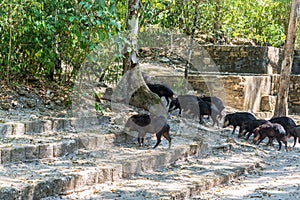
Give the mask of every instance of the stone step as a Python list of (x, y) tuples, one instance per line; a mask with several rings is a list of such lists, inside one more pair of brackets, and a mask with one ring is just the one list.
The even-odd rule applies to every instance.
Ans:
[[(174, 137), (175, 144), (172, 144), (172, 148), (168, 149), (167, 141), (163, 140), (161, 145), (156, 149), (150, 148), (154, 145), (138, 148), (136, 144), (122, 142), (115, 143), (117, 136), (110, 136), (114, 134), (102, 136), (93, 135), (89, 133), (65, 141), (49, 143), (45, 146), (54, 146), (52, 153), (44, 158), (40, 158), (42, 154), (35, 155), (33, 161), (29, 162), (24, 161), (20, 155), (26, 156), (26, 151), (13, 147), (9, 147), (13, 152), (18, 150), (22, 152), (13, 158), (12, 157), (2, 164), (0, 175), (1, 179), (0, 184), (0, 199), (39, 199), (50, 196), (63, 195), (82, 191), (97, 184), (103, 183), (107, 181), (113, 183), (129, 176), (141, 174), (149, 170), (161, 169), (181, 158), (194, 155), (198, 153), (200, 148), (200, 144), (178, 137)], [(61, 144), (65, 144), (60, 147), (61, 151), (54, 151)], [(40, 145), (39, 152), (43, 152)], [(3, 150), (4, 157), (8, 157)]]
[(96, 165), (87, 161), (81, 160), (76, 161), (68, 160), (48, 160), (42, 161), (40, 160), (35, 162), (3, 165), (0, 174), (1, 179), (0, 184), (0, 199), (5, 199), (9, 200), (18, 199), (40, 199), (48, 196), (60, 194), (68, 194), (77, 191), (81, 191), (92, 185), (108, 181), (113, 182), (122, 178), (122, 166), (119, 164), (108, 164), (104, 163), (101, 165)]
[[(263, 156), (269, 156), (267, 151), (277, 151), (273, 149), (264, 150), (262, 151), (252, 147), (246, 143), (239, 141), (241, 145), (229, 142), (229, 146), (225, 145), (211, 147), (211, 153), (205, 152), (179, 160), (170, 165), (158, 169), (154, 171), (149, 170), (139, 175), (131, 176), (130, 179), (120, 179), (114, 182), (97, 184), (88, 190), (67, 195), (61, 195), (44, 198), (43, 200), (58, 200), (62, 199), (66, 200), (77, 199), (87, 199), (91, 200), (104, 199), (110, 200), (114, 199), (123, 200), (131, 199), (135, 200), (142, 199), (170, 199), (174, 200), (189, 199), (201, 199), (201, 192), (205, 191), (215, 186), (226, 183), (244, 173), (251, 173), (252, 170), (259, 170), (263, 168)], [(229, 149), (225, 147), (230, 147)]]
[(74, 118), (53, 118), (49, 117), (44, 119), (39, 119), (30, 121), (20, 122), (13, 121), (2, 123), (0, 123), (0, 137), (10, 137), (26, 135), (39, 134), (46, 134), (50, 132), (77, 132), (87, 128), (96, 127), (104, 124), (109, 121), (109, 117), (103, 116), (101, 117), (96, 117)]
[(21, 137), (9, 138), (0, 138), (0, 163), (2, 164), (22, 162), (30, 161), (47, 158), (56, 158), (60, 157), (74, 153), (80, 149), (94, 149), (108, 147), (112, 146), (116, 143), (125, 142), (126, 134), (109, 134), (83, 133), (56, 133), (58, 134), (30, 135), (25, 135)]

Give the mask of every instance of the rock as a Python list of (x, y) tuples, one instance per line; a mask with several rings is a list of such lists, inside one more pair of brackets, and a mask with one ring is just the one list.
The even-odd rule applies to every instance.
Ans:
[(159, 59), (161, 60), (160, 61), (164, 63), (167, 63), (171, 61), (169, 58), (163, 57)]
[(10, 104), (8, 103), (1, 103), (0, 106), (2, 109), (8, 111), (10, 107)]
[(36, 100), (27, 98), (25, 101), (25, 102), (28, 107), (28, 108), (32, 108), (36, 107)]
[(11, 104), (13, 107), (17, 107), (19, 105), (18, 101), (14, 100), (13, 101), (12, 99)]
[(19, 88), (16, 90), (19, 95), (24, 96), (28, 93), (24, 88)]
[(273, 110), (274, 110), (276, 101), (276, 97), (274, 96), (266, 95), (268, 96), (263, 96), (261, 97), (260, 108), (261, 111), (265, 111), (269, 112)]
[(51, 92), (52, 94), (51, 90), (47, 90), (46, 95), (47, 98), (50, 98), (51, 96)]

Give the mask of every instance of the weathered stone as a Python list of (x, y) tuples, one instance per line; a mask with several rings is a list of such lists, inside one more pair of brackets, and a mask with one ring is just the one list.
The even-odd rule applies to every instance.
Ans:
[(37, 120), (35, 121), (26, 122), (25, 125), (25, 132), (28, 134), (41, 133), (45, 133), (51, 131), (52, 131), (52, 121), (50, 120)]
[(19, 192), (16, 188), (8, 187), (4, 187), (0, 189), (0, 199), (7, 200), (13, 200), (18, 199), (18, 192)]
[(15, 162), (24, 161), (25, 159), (25, 147), (15, 147), (11, 149), (11, 162)]
[(13, 132), (13, 130), (12, 123), (7, 123), (3, 124), (0, 124), (0, 136), (3, 137), (11, 136)]
[(263, 96), (261, 97), (260, 110), (262, 111), (271, 112), (269, 111), (274, 111), (276, 101), (276, 97), (268, 95), (267, 96)]
[(32, 108), (36, 107), (37, 104), (35, 99), (27, 98), (26, 100), (25, 98), (25, 104), (29, 107), (27, 108)]
[(62, 177), (62, 183), (61, 188), (62, 194), (67, 194), (73, 192), (74, 192), (75, 188), (75, 176), (65, 176), (67, 177)]
[(53, 153), (54, 157), (59, 157), (67, 155), (74, 152), (77, 148), (78, 150), (78, 142), (75, 140), (67, 140), (65, 141), (59, 142), (54, 145), (53, 148)]
[(37, 159), (39, 156), (39, 147), (38, 147), (34, 145), (27, 145), (25, 148), (25, 158), (26, 160), (30, 160)]
[(11, 154), (12, 148), (2, 148), (1, 151), (1, 164), (7, 163), (11, 162)]
[(0, 107), (4, 110), (8, 111), (10, 108), (10, 104), (8, 103), (0, 103)]
[(12, 135), (15, 136), (20, 136), (25, 134), (25, 124), (23, 123), (12, 123), (11, 122), (12, 126), (13, 131), (12, 129)]
[(53, 157), (54, 153), (54, 148), (53, 146), (55, 145), (51, 144), (43, 144), (39, 145), (39, 158), (49, 158)]

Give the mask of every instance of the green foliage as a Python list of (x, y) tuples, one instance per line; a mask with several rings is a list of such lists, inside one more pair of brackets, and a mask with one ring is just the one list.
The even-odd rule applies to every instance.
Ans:
[[(259, 45), (271, 45), (277, 47), (279, 47), (283, 45), (285, 38), (285, 29), (287, 25), (289, 14), (289, 5), (290, 1), (286, 0), (263, 0), (265, 1), (251, 0), (247, 1), (241, 0), (208, 0), (204, 1), (186, 0), (175, 0), (169, 2), (172, 6), (164, 12), (160, 13), (152, 23), (168, 28), (178, 29), (183, 31), (189, 35), (192, 31), (193, 23), (195, 17), (194, 13), (198, 3), (200, 3), (199, 14), (197, 21), (197, 28), (198, 34), (206, 35), (213, 40), (208, 42), (215, 42), (221, 38), (227, 38), (231, 40), (235, 38), (245, 38), (253, 41)], [(145, 17), (154, 15), (152, 13), (157, 13), (160, 8), (156, 7), (156, 10), (146, 10), (144, 15)], [(169, 1), (160, 0), (161, 5)]]
[[(1, 33), (0, 38), (1, 41), (11, 41), (11, 43), (2, 42), (0, 45), (1, 50), (0, 59), (0, 70), (5, 73), (7, 66), (10, 68), (10, 72), (14, 75), (20, 75), (38, 77), (45, 77), (49, 76), (52, 69), (57, 64), (58, 60), (69, 66), (74, 70), (69, 73), (74, 75), (85, 58), (100, 42), (110, 37), (121, 29), (120, 23), (117, 18), (116, 14), (117, 12), (113, 0), (109, 1), (101, 0), (87, 0), (78, 2), (66, 0), (46, 0), (42, 1), (26, 0), (3, 0), (1, 4), (0, 17), (0, 29)], [(10, 59), (8, 53), (11, 52)], [(5, 14), (10, 12), (10, 15)]]
[(95, 108), (96, 112), (102, 115), (106, 114), (105, 113), (105, 111), (101, 104), (97, 102), (95, 102)]
[[(62, 66), (67, 66), (69, 75), (65, 81), (76, 76), (81, 65), (91, 53), (97, 51), (98, 53), (93, 55), (103, 71), (106, 80), (110, 82), (118, 80), (122, 73), (122, 62), (124, 45), (129, 42), (118, 33), (125, 29), (127, 6), (127, 1), (105, 0), (82, 0), (78, 1), (60, 0), (1, 0), (0, 7), (0, 78), (8, 77), (35, 78), (52, 78), (54, 69), (57, 73), (62, 73), (63, 69), (57, 69)], [(248, 39), (259, 45), (271, 45), (279, 48), (283, 45), (289, 16), (290, 0), (245, 0), (141, 0), (141, 6), (139, 23), (141, 33), (149, 26), (154, 26), (178, 30), (190, 35), (192, 31), (196, 8), (200, 2), (196, 30), (196, 38), (205, 35), (205, 42), (216, 43), (220, 41), (227, 43), (237, 38)], [(107, 52), (99, 53), (102, 49), (108, 47), (101, 44), (109, 38), (111, 48)], [(299, 38), (296, 43), (300, 43)]]

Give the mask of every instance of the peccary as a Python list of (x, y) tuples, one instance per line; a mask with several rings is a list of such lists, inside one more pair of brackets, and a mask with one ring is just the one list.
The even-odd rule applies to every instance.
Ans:
[(243, 132), (243, 128), (241, 127), (243, 123), (250, 120), (254, 120), (256, 119), (254, 115), (250, 113), (246, 112), (235, 112), (237, 113), (227, 114), (225, 117), (223, 128), (224, 128), (231, 125), (234, 127), (232, 133), (232, 135), (235, 131), (237, 126), (239, 126), (239, 133), (241, 133)]
[(219, 121), (217, 120), (217, 116), (219, 113), (219, 111), (214, 104), (211, 103), (206, 101), (199, 100), (198, 103), (199, 105), (200, 117), (199, 121), (202, 122), (202, 119), (203, 115), (207, 115), (211, 117), (213, 122), (212, 126), (214, 126), (216, 122), (218, 127), (219, 125)]
[(208, 117), (211, 117), (213, 121), (213, 127), (216, 122), (219, 127), (219, 123), (217, 119), (218, 114), (220, 116), (221, 114), (218, 108), (214, 104), (209, 101), (205, 101), (201, 99), (201, 98), (194, 95), (179, 95), (178, 97), (173, 99), (170, 104), (169, 108), (169, 112), (173, 111), (174, 110), (179, 109), (179, 115), (183, 109), (185, 117), (191, 118), (195, 117), (199, 118), (199, 121), (202, 122), (202, 119), (204, 115), (208, 115)]
[(300, 145), (300, 125), (296, 125), (298, 126), (288, 126), (286, 127), (288, 134), (288, 138), (293, 137), (294, 137), (294, 142), (293, 147), (295, 147), (297, 139), (298, 137), (298, 141)]
[(125, 129), (129, 129), (129, 131), (137, 131), (138, 133), (138, 142), (140, 146), (144, 146), (144, 139), (146, 135), (146, 133), (149, 133), (156, 134), (157, 140), (156, 145), (152, 148), (155, 148), (160, 144), (161, 140), (161, 136), (162, 136), (168, 140), (169, 144), (169, 149), (171, 146), (171, 138), (169, 133), (170, 131), (170, 127), (167, 123), (165, 117), (161, 116), (154, 116), (146, 114), (138, 114), (130, 117), (127, 121), (125, 125)]
[(246, 136), (245, 140), (246, 139), (247, 141), (253, 132), (254, 134), (254, 130), (259, 126), (266, 123), (270, 123), (270, 122), (266, 120), (262, 120), (258, 119), (260, 120), (250, 120), (243, 122), (241, 128), (243, 131), (239, 133), (238, 137)]
[(148, 83), (147, 85), (151, 92), (155, 93), (156, 94), (161, 98), (161, 97), (165, 97), (165, 98), (167, 102), (167, 107), (169, 104), (169, 100), (172, 100), (173, 98), (174, 92), (168, 87), (164, 85), (160, 84), (150, 84)]
[[(180, 95), (176, 98), (173, 98), (170, 103), (168, 112), (170, 112), (174, 110), (179, 109), (179, 114), (181, 115), (182, 110), (188, 111), (193, 110), (194, 110), (199, 107), (198, 106), (199, 97), (198, 97), (194, 95)], [(196, 113), (199, 113), (197, 110)]]
[(261, 125), (255, 129), (254, 134), (253, 143), (255, 143), (258, 141), (257, 145), (259, 145), (261, 141), (263, 141), (267, 136), (269, 139), (269, 141), (267, 145), (273, 146), (273, 141), (274, 137), (278, 142), (279, 146), (278, 152), (280, 150), (282, 145), (281, 142), (281, 141), (285, 144), (285, 148), (287, 152), (287, 135), (285, 130), (282, 125), (281, 125), (277, 123), (266, 123)]
[(202, 97), (200, 98), (201, 100), (209, 102), (217, 108), (218, 112), (218, 118), (221, 119), (222, 119), (222, 112), (225, 108), (223, 101), (219, 98), (214, 96), (208, 96), (206, 97)]
[(292, 118), (284, 116), (280, 116), (282, 117), (276, 117), (269, 120), (269, 121), (273, 123), (277, 123), (283, 126), (287, 133), (288, 133), (287, 126), (291, 126), (292, 127), (296, 126), (296, 124), (294, 120)]

